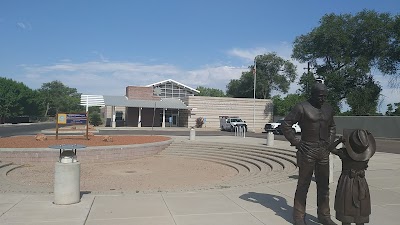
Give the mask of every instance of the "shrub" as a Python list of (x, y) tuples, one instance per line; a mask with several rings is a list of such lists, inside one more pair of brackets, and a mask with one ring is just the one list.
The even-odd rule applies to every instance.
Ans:
[(104, 123), (102, 121), (100, 115), (100, 114), (96, 112), (95, 112), (91, 114), (89, 114), (89, 123), (94, 126), (98, 126)]
[(200, 117), (196, 119), (196, 126), (197, 128), (201, 128), (203, 126), (204, 122), (204, 121), (203, 117)]

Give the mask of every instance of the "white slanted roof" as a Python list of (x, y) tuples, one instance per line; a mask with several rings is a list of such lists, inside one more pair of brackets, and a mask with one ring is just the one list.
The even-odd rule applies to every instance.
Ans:
[(179, 86), (186, 88), (194, 92), (199, 93), (201, 92), (197, 90), (188, 86), (183, 84), (171, 79), (167, 79), (167, 80), (162, 81), (147, 85), (145, 86), (147, 87), (156, 86), (166, 83), (171, 82), (178, 85)]

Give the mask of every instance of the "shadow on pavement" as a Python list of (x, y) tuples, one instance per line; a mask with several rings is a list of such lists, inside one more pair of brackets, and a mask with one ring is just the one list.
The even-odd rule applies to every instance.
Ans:
[[(265, 207), (270, 209), (275, 212), (276, 215), (279, 216), (284, 219), (289, 223), (292, 224), (293, 222), (292, 217), (293, 207), (288, 205), (286, 199), (280, 196), (262, 193), (250, 192), (249, 193), (241, 195), (240, 198), (241, 199), (251, 202), (256, 203), (258, 203)], [(318, 224), (320, 223), (314, 221), (318, 221), (318, 219), (312, 215), (306, 214), (306, 223), (309, 224)]]
[(91, 191), (80, 191), (80, 198), (84, 197), (82, 196), (85, 195), (91, 194)]

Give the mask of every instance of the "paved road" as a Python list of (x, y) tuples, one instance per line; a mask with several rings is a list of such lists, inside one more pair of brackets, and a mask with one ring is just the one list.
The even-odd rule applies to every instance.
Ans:
[(35, 135), (45, 129), (50, 129), (55, 128), (55, 123), (53, 122), (49, 123), (45, 122), (47, 123), (31, 123), (11, 124), (0, 124), (0, 137), (7, 137), (21, 135)]
[[(21, 124), (15, 125), (0, 125), (0, 137), (5, 137), (21, 135), (34, 135), (41, 132), (42, 130), (55, 128), (55, 123), (39, 123), (37, 124), (33, 124), (25, 125)], [(165, 131), (155, 127), (154, 131), (147, 129), (140, 130), (136, 128), (131, 130), (100, 130), (98, 135), (119, 135), (123, 134), (138, 135), (159, 135), (182, 136), (189, 136), (189, 129), (185, 130), (168, 130), (167, 127)], [(398, 146), (400, 145), (400, 140), (386, 139), (376, 139), (377, 147), (377, 151), (391, 153), (400, 154), (400, 150)], [(195, 136), (234, 136), (234, 132), (230, 132), (214, 130), (208, 131), (197, 131)], [(249, 137), (262, 138), (266, 138), (266, 133), (253, 133), (249, 132), (245, 135)], [(286, 140), (283, 135), (274, 135), (275, 139), (284, 141)]]

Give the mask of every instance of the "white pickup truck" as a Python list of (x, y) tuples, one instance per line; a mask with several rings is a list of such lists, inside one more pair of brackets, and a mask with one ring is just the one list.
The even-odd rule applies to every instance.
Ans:
[(247, 126), (246, 121), (244, 121), (238, 117), (220, 116), (220, 129), (223, 130), (231, 131), (235, 131), (235, 127), (244, 127), (246, 132), (247, 132)]
[[(271, 131), (275, 133), (276, 134), (283, 134), (280, 128), (281, 124), (283, 121), (283, 119), (281, 119), (273, 123), (269, 123), (265, 124), (264, 130), (268, 132), (269, 131)], [(301, 129), (297, 122), (296, 124), (293, 124), (292, 127), (293, 131), (297, 134), (297, 133), (301, 133)]]

